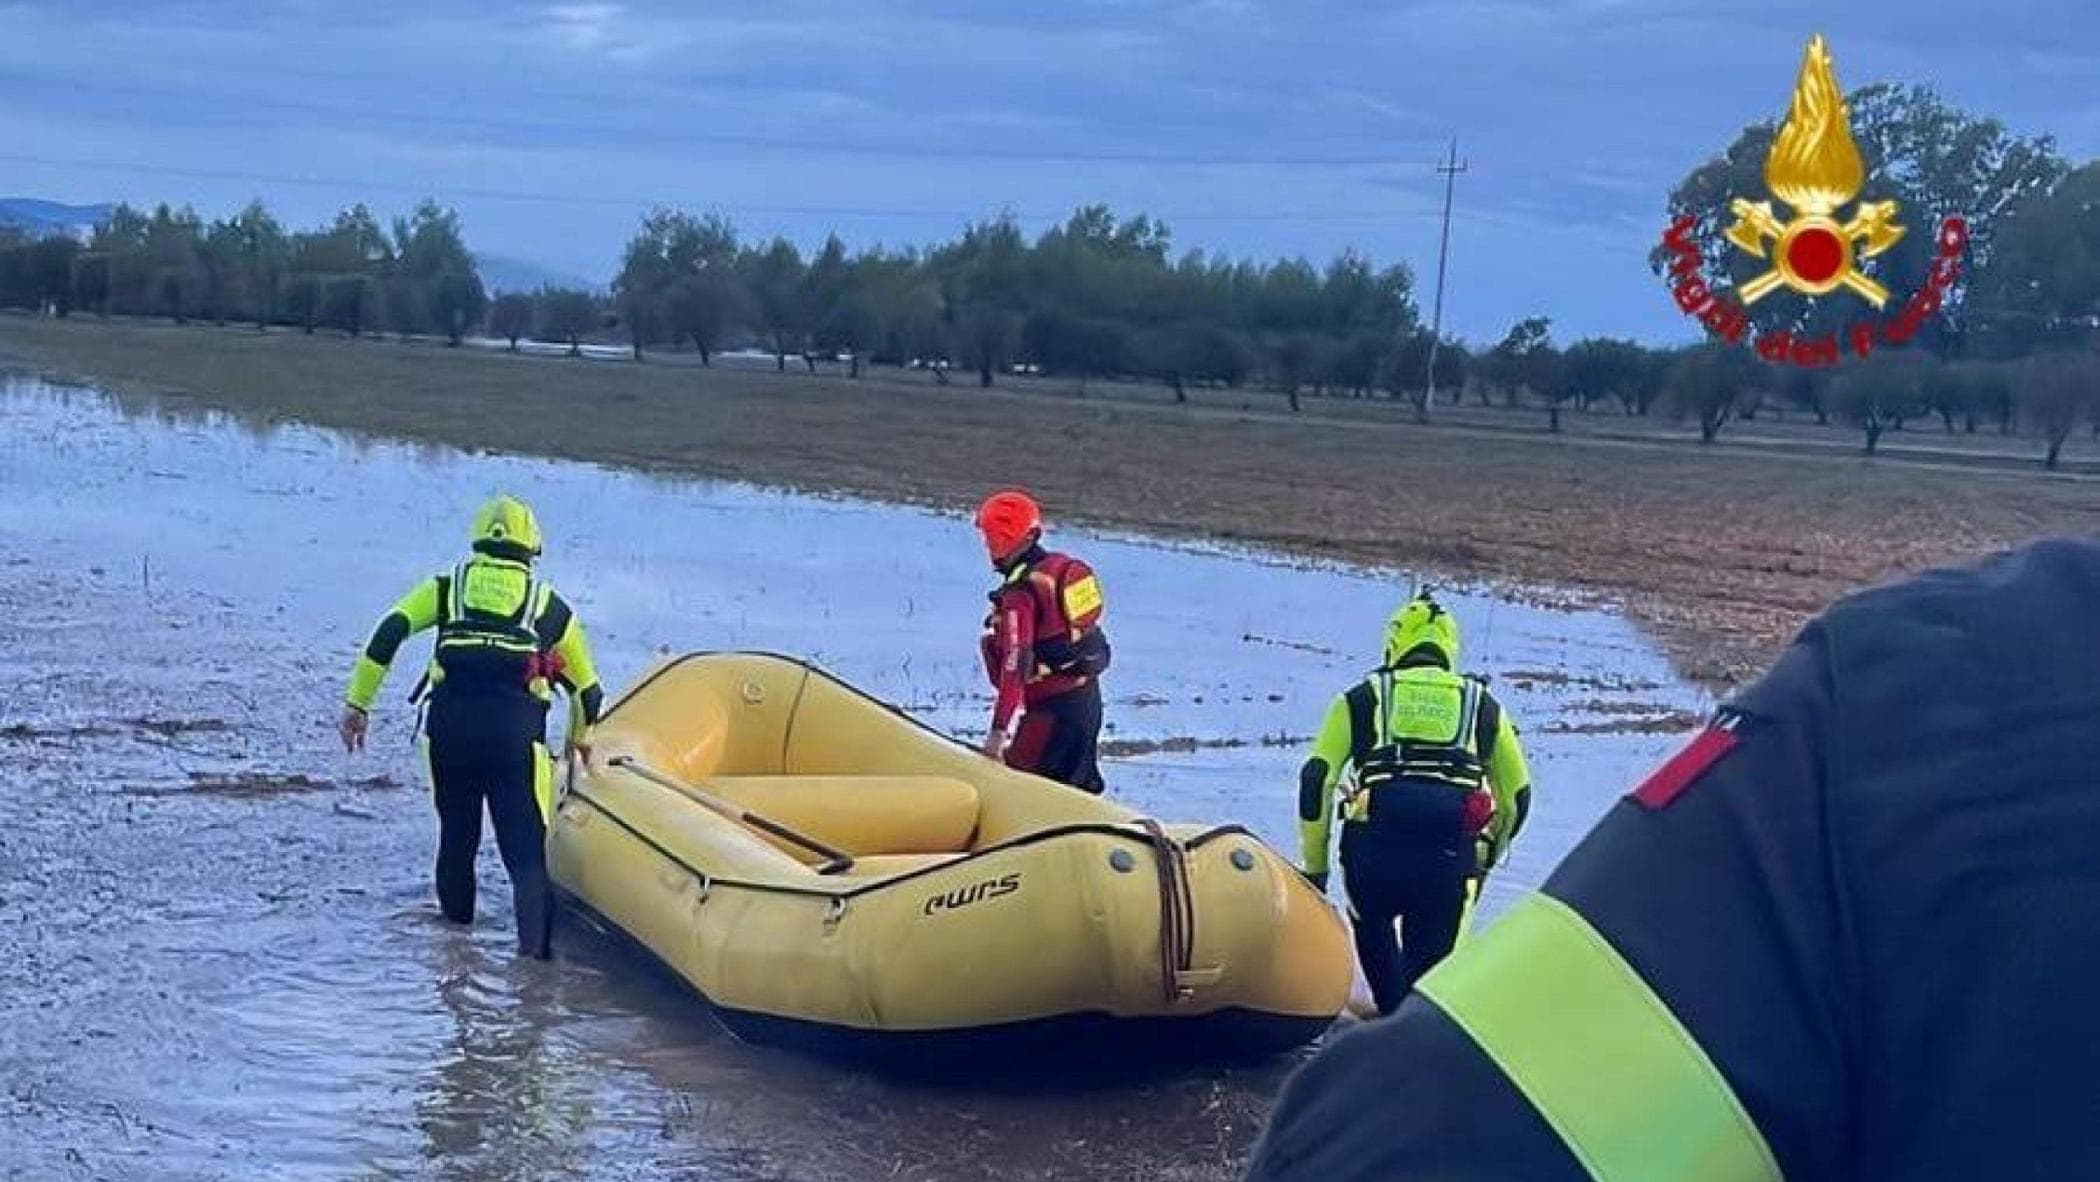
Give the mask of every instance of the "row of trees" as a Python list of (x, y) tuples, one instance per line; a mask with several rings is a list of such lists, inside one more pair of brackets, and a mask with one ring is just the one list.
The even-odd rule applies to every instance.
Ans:
[(2045, 466), (2056, 469), (2064, 443), (2080, 423), (2088, 423), (2100, 438), (2100, 354), (2083, 348), (2045, 350), (2015, 361), (1945, 360), (1926, 353), (1884, 353), (1841, 369), (1780, 371), (1743, 358), (1737, 351), (1702, 345), (1678, 361), (1666, 379), (1665, 392), (1674, 407), (1699, 419), (1703, 438), (1710, 441), (1729, 418), (1752, 419), (1765, 412), (1798, 411), (1825, 425), (1834, 420), (1862, 432), (1865, 453), (1874, 454), (1887, 431), (1902, 431), (1910, 421), (1937, 421), (1947, 434), (1976, 433), (1981, 422), (2006, 435), (2022, 425), (2043, 441)]
[(974, 371), (983, 386), (1014, 365), (1078, 378), (1143, 377), (1167, 382), (1184, 395), (1189, 382), (1232, 386), (1258, 379), (1296, 396), (1304, 388), (1365, 394), (1402, 383), (1408, 362), (1427, 357), (1406, 267), (1380, 268), (1348, 252), (1319, 269), (1301, 259), (1265, 264), (1188, 254), (1175, 258), (1167, 226), (1143, 216), (1122, 220), (1102, 206), (1089, 206), (1030, 241), (1011, 216), (969, 225), (956, 240), (924, 250), (850, 252), (833, 236), (808, 258), (785, 238), (745, 245), (725, 219), (666, 209), (651, 214), (627, 246), (613, 292), (617, 314), (637, 359), (651, 346), (689, 344), (705, 359), (740, 332), (759, 341), (785, 370), (789, 357), (844, 356), (856, 377), (863, 362), (952, 364)]
[(2082, 421), (2100, 438), (2100, 352), (2078, 340), (2045, 347), (2017, 360), (1949, 359), (1928, 350), (1886, 351), (1838, 368), (1775, 368), (1739, 347), (1710, 342), (1680, 349), (1651, 349), (1626, 340), (1586, 339), (1558, 349), (1550, 339), (1550, 320), (1530, 317), (1515, 324), (1499, 344), (1471, 360), (1465, 385), (1451, 390), (1454, 405), (1468, 389), (1482, 405), (1539, 406), (1547, 410), (1549, 430), (1559, 431), (1564, 406), (1592, 413), (1601, 405), (1629, 416), (1646, 416), (1657, 410), (1697, 424), (1703, 442), (1713, 443), (1727, 423), (1795, 414), (1821, 425), (1841, 424), (1862, 432), (1866, 454), (1874, 454), (1885, 434), (1917, 421), (1936, 422), (1948, 434), (1976, 434), (1982, 425), (2008, 436), (2022, 426), (2043, 440), (2045, 465), (2056, 468), (2064, 442)]
[(196, 320), (336, 328), (353, 336), (376, 330), (447, 336), (454, 344), (482, 323), (489, 301), (456, 214), (428, 200), (386, 228), (361, 204), (344, 211), (325, 227), (290, 233), (258, 202), (229, 217), (206, 222), (193, 211), (161, 205), (148, 214), (121, 204), (85, 243), (65, 236), (0, 243), (0, 305), (51, 309), (60, 316), (78, 310), (104, 315), (167, 316), (179, 323)]
[[(447, 336), (454, 343), (480, 327), (513, 340), (528, 334), (571, 342), (617, 327), (640, 360), (651, 347), (691, 345), (705, 362), (726, 345), (755, 343), (774, 353), (782, 370), (791, 358), (846, 357), (854, 377), (868, 361), (972, 369), (984, 386), (1015, 367), (1080, 378), (1138, 377), (1162, 380), (1184, 394), (1189, 383), (1236, 386), (1255, 380), (1288, 392), (1295, 407), (1301, 390), (1368, 393), (1422, 382), (1430, 342), (1418, 323), (1410, 273), (1347, 253), (1320, 269), (1299, 258), (1266, 264), (1172, 253), (1168, 229), (1147, 217), (1120, 220), (1103, 206), (1088, 207), (1031, 241), (1010, 216), (968, 226), (956, 240), (926, 249), (849, 252), (835, 236), (808, 258), (786, 238), (746, 244), (723, 218), (662, 209), (650, 215), (627, 247), (608, 305), (596, 308), (589, 293), (563, 289), (490, 301), (454, 213), (427, 201), (388, 229), (360, 204), (313, 231), (288, 233), (260, 203), (208, 224), (190, 209), (121, 207), (89, 240), (0, 241), (0, 305), (201, 320)], [(1442, 381), (1463, 380), (1464, 350), (1447, 341)]]

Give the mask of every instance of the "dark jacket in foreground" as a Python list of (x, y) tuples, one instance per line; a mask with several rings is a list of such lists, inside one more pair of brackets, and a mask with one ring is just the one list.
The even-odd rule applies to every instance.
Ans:
[(1673, 762), (1615, 807), (1544, 885), (1427, 977), (1397, 1016), (1341, 1038), (1289, 1084), (1250, 1172), (1257, 1179), (1891, 1179), (2066, 1179), (2100, 1172), (2100, 546), (2051, 541), (1967, 570), (1939, 572), (1849, 598), (1809, 626), (1775, 668)]

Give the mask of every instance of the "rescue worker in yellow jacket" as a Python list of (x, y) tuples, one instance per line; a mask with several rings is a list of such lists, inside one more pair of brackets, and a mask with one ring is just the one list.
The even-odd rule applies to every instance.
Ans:
[(581, 748), (602, 707), (603, 695), (580, 620), (553, 587), (535, 577), (532, 565), (542, 552), (541, 530), (530, 508), (510, 496), (497, 496), (482, 507), (471, 524), (471, 557), (448, 572), (423, 580), (399, 600), (375, 628), (351, 675), (339, 729), (347, 750), (364, 746), (369, 711), (404, 639), (435, 626), (434, 656), (417, 696), (427, 692), (427, 751), (439, 824), (436, 889), (442, 913), (455, 923), (472, 923), (476, 893), (475, 868), (485, 804), (512, 887), (520, 951), (527, 956), (550, 957), (554, 901), (545, 863), (544, 828), (551, 808), (551, 772), (544, 743), (548, 707), (555, 688), (566, 690), (570, 701), (569, 744)]
[(1460, 640), (1456, 619), (1429, 593), (1412, 596), (1387, 623), (1383, 666), (1334, 700), (1300, 774), (1299, 807), (1304, 873), (1321, 891), (1327, 886), (1331, 821), (1337, 787), (1341, 788), (1341, 856), (1358, 956), (1381, 1015), (1397, 1009), (1418, 978), (1452, 950), (1485, 871), (1500, 861), (1525, 820), (1530, 801), (1529, 772), (1512, 719), (1482, 681), (1458, 672)]
[(1263, 1182), (1367, 1182), (1402, 1179), (1628, 1182), (2004, 1182), (2094, 1177), (2100, 1122), (2100, 763), (2100, 544), (2084, 539), (2045, 542), (1962, 569), (1939, 570), (1846, 598), (1806, 628), (1768, 674), (1613, 807), (1545, 882), (1424, 978), (1397, 1015), (1336, 1039), (1285, 1089), (1250, 1174)]

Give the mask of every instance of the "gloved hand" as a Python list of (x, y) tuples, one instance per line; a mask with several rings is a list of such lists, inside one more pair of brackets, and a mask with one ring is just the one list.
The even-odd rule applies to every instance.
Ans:
[(1324, 870), (1316, 872), (1301, 869), (1300, 873), (1315, 890), (1323, 894), (1326, 892), (1330, 872)]
[(565, 738), (562, 762), (567, 763), (580, 759), (587, 763), (592, 755), (592, 736), (590, 726), (582, 721), (579, 715), (572, 711), (569, 730)]
[(347, 752), (355, 752), (364, 748), (368, 729), (368, 717), (366, 712), (354, 706), (346, 705), (339, 720), (339, 733)]

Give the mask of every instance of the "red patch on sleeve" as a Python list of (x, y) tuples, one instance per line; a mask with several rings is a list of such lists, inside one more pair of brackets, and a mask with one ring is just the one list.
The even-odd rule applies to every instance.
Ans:
[(1695, 783), (1738, 743), (1738, 739), (1732, 728), (1721, 723), (1708, 728), (1661, 766), (1629, 794), (1630, 798), (1649, 810), (1662, 810)]

